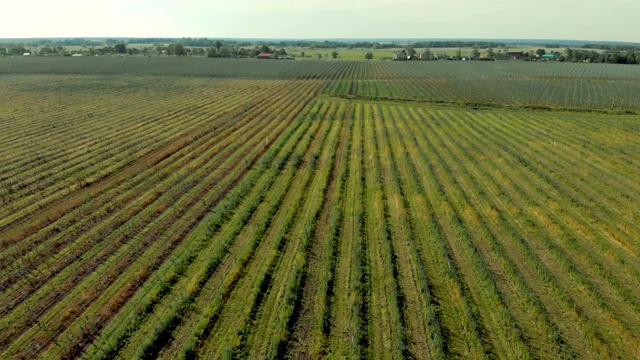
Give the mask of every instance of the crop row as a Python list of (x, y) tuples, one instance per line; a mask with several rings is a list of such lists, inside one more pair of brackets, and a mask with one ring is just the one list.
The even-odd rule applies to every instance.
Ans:
[[(298, 96), (312, 98), (317, 87), (292, 83), (292, 89), (302, 86), (295, 96), (291, 95), (259, 104), (247, 111), (239, 110), (236, 116), (226, 118), (220, 125), (207, 127), (196, 136), (190, 134), (182, 140), (170, 144), (173, 150), (154, 161), (144, 158), (123, 171), (129, 175), (117, 182), (113, 182), (90, 198), (82, 197), (89, 210), (94, 205), (106, 210), (89, 213), (76, 220), (67, 219), (74, 211), (74, 207), (43, 228), (56, 227), (61, 234), (55, 252), (31, 257), (29, 251), (22, 255), (31, 261), (24, 262), (20, 258), (12, 264), (13, 273), (24, 275), (13, 287), (4, 290), (2, 296), (6, 298), (3, 319), (3, 341), (12, 341), (7, 353), (34, 355), (42, 351), (73, 321), (78, 313), (88, 309), (96, 324), (90, 331), (97, 331), (149, 276), (151, 271), (166, 259), (195, 224), (200, 220), (211, 204), (219, 201), (250, 168), (260, 155), (287, 126), (286, 115), (290, 119), (305, 106)], [(82, 346), (86, 346), (89, 333), (85, 327), (74, 338)], [(67, 348), (78, 348), (55, 340), (54, 349)], [(134, 263), (139, 256), (148, 259), (151, 263)], [(30, 270), (24, 271), (15, 264), (28, 265)], [(118, 201), (118, 206), (103, 200), (106, 198)], [(69, 227), (56, 226), (65, 221)], [(25, 346), (22, 342), (28, 340), (31, 346)]]

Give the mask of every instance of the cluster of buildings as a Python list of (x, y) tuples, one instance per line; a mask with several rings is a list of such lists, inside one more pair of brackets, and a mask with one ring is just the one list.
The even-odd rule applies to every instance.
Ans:
[(270, 53), (261, 53), (257, 55), (258, 60), (259, 59), (287, 59), (291, 60), (295, 59), (294, 56), (288, 55), (277, 55)]
[[(394, 55), (393, 60), (399, 61), (412, 60), (440, 60), (439, 56), (433, 56), (431, 52), (427, 51), (422, 53), (408, 54), (404, 49), (393, 53)], [(532, 55), (519, 50), (519, 52), (513, 51), (500, 54), (500, 58), (510, 60), (519, 60), (529, 58), (530, 60)], [(547, 60), (557, 60), (560, 58), (561, 54), (557, 52), (552, 52), (539, 55), (534, 55), (534, 59)], [(480, 53), (476, 58), (468, 57), (461, 57), (460, 60), (494, 60), (494, 58)], [(448, 59), (455, 59), (450, 57)]]

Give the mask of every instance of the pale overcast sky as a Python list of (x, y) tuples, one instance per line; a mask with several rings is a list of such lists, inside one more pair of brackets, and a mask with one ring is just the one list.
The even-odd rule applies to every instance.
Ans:
[(5, 0), (0, 7), (0, 38), (61, 37), (197, 37), (220, 38), (488, 38), (513, 39), (557, 39), (640, 42), (640, 0), (420, 0), (216, 0)]

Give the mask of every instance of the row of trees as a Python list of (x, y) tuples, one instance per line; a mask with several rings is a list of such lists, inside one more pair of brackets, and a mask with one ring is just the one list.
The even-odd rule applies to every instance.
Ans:
[[(180, 43), (172, 43), (168, 45), (157, 44), (151, 47), (130, 47), (124, 42), (115, 43), (110, 46), (88, 48), (70, 51), (62, 46), (45, 45), (35, 48), (29, 48), (19, 45), (8, 47), (0, 46), (0, 56), (20, 56), (26, 53), (36, 56), (67, 56), (77, 53), (91, 56), (96, 55), (119, 54), (154, 56), (198, 56), (234, 58), (241, 57), (253, 57), (261, 53), (271, 53), (279, 56), (288, 54), (284, 48), (277, 50), (265, 44), (252, 46), (253, 48), (242, 47), (217, 40), (208, 48), (197, 47), (189, 48)], [(593, 50), (566, 48), (563, 55), (558, 53), (556, 59), (560, 61), (626, 64), (640, 64), (640, 51), (634, 50), (620, 51), (616, 50), (600, 52)], [(492, 46), (481, 50), (481, 46), (475, 43), (468, 59), (512, 59), (512, 55), (508, 55), (510, 49), (505, 45), (496, 51)], [(425, 51), (419, 55), (422, 60), (448, 59), (459, 60), (463, 59), (462, 48), (459, 47), (454, 56), (443, 54), (434, 53), (427, 47)], [(523, 52), (522, 60), (533, 60), (547, 53), (542, 48), (535, 51)], [(408, 59), (416, 59), (417, 52), (413, 46), (403, 49)], [(368, 52), (364, 55), (367, 60), (373, 59), (373, 52)], [(339, 56), (337, 51), (333, 51), (330, 56), (336, 60)]]
[(87, 49), (73, 50), (69, 50), (65, 47), (61, 46), (56, 46), (46, 45), (33, 48), (29, 48), (19, 45), (15, 45), (8, 48), (0, 46), (0, 56), (20, 56), (27, 53), (33, 56), (68, 56), (77, 53), (85, 55), (108, 54), (114, 54), (121, 53), (119, 54), (131, 53), (130, 49), (128, 49), (124, 43), (120, 43), (113, 46), (108, 46), (100, 48), (91, 47)]
[[(616, 51), (618, 50), (600, 52), (592, 50), (566, 48), (564, 54), (557, 52), (553, 52), (554, 56), (553, 58), (559, 61), (582, 62), (608, 63), (619, 64), (640, 64), (640, 51), (631, 50), (625, 51)], [(477, 44), (473, 48), (468, 59), (472, 60), (476, 59), (509, 60), (514, 58), (513, 54), (509, 52), (509, 48), (504, 46), (496, 52), (492, 46), (482, 52)], [(457, 49), (454, 56), (449, 56), (445, 54), (435, 54), (428, 48), (419, 56), (423, 60), (436, 60), (441, 59), (460, 60), (464, 59), (462, 52), (462, 47)], [(527, 61), (539, 59), (547, 53), (545, 49), (540, 48), (534, 51), (523, 52), (519, 59)], [(415, 59), (418, 54), (413, 47), (409, 47), (403, 50), (407, 59)], [(367, 52), (364, 59), (373, 59), (373, 53)]]
[(567, 48), (562, 59), (566, 61), (579, 62), (613, 63), (616, 64), (640, 64), (640, 52), (636, 52), (635, 50), (625, 51), (616, 51), (618, 50), (611, 51), (599, 52), (592, 50), (573, 49)]
[(10, 47), (0, 47), (0, 56), (20, 56), (27, 53), (33, 56), (68, 56), (76, 53), (89, 56), (98, 55), (123, 54), (153, 56), (197, 56), (220, 57), (252, 57), (264, 52), (279, 55), (287, 55), (286, 49), (282, 48), (278, 50), (272, 49), (266, 45), (256, 45), (252, 48), (247, 48), (235, 46), (229, 46), (221, 41), (214, 41), (211, 47), (205, 48), (199, 47), (189, 48), (180, 43), (172, 43), (168, 45), (164, 45), (160, 44), (149, 47), (132, 47), (123, 42), (113, 44), (109, 46), (84, 48), (76, 50), (70, 50), (61, 46), (54, 46), (46, 45), (35, 48), (27, 48), (23, 46), (17, 45)]
[[(474, 59), (507, 59), (508, 57), (509, 47), (505, 45), (496, 51), (491, 45), (487, 48), (483, 48), (484, 53), (481, 52), (481, 46), (475, 43), (471, 52), (470, 55), (463, 55), (462, 51), (462, 47), (458, 47), (458, 48), (453, 56), (448, 55), (445, 53), (440, 53), (432, 51), (428, 46), (422, 53), (418, 54), (414, 47), (408, 47), (403, 50), (408, 60), (409, 59), (414, 59), (419, 58), (423, 60), (438, 60), (442, 59), (453, 60), (461, 60), (465, 58)], [(372, 59), (373, 54), (364, 56), (368, 60), (370, 55)], [(525, 54), (527, 57), (529, 54)]]
[(254, 57), (261, 53), (268, 53), (273, 54), (279, 56), (283, 56), (288, 54), (284, 48), (278, 49), (280, 50), (272, 49), (266, 45), (255, 45), (252, 49), (248, 49), (244, 47), (234, 46), (223, 46), (213, 47), (207, 48), (206, 53), (207, 57), (230, 57), (234, 58), (241, 57)]
[[(182, 37), (184, 38), (144, 38), (118, 39), (108, 38), (103, 40), (95, 39), (72, 38), (68, 39), (29, 39), (16, 44), (15, 40), (6, 41), (1, 45), (7, 48), (18, 46), (37, 48), (47, 45), (53, 47), (67, 47), (74, 46), (92, 47), (113, 46), (121, 43), (130, 46), (136, 44), (159, 44), (176, 43), (186, 47), (215, 48), (219, 50), (222, 46), (245, 48), (253, 46), (265, 46), (278, 48), (293, 47), (304, 47), (315, 49), (353, 48), (374, 49), (386, 49), (407, 47), (418, 48), (470, 48), (477, 47), (485, 49), (492, 48), (504, 48), (510, 45), (504, 42), (488, 41), (467, 41), (451, 40), (407, 42), (399, 41), (387, 41), (383, 42), (371, 41), (350, 41), (286, 40), (261, 40), (257, 41), (241, 40), (228, 40)], [(557, 43), (543, 44), (544, 48), (559, 48), (568, 46), (585, 49), (598, 49), (612, 52), (635, 51), (640, 51), (640, 47), (631, 45), (595, 44), (585, 44), (577, 46)]]
[(9, 48), (5, 47), (0, 47), (0, 56), (8, 56), (6, 55), (14, 56), (21, 55), (25, 53), (31, 53), (31, 51), (26, 48), (22, 46), (13, 46)]

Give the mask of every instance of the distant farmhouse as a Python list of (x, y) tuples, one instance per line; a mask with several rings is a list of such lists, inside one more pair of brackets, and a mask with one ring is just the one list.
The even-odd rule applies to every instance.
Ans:
[(519, 60), (523, 58), (524, 56), (524, 52), (520, 51), (521, 52), (508, 52), (506, 53), (508, 58), (511, 59), (515, 60)]
[(553, 53), (547, 53), (540, 56), (540, 59), (545, 60), (556, 60), (560, 58), (560, 53), (556, 52), (551, 52)]
[(408, 60), (406, 52), (404, 49), (394, 53), (394, 60), (401, 61)]
[(258, 60), (259, 59), (274, 59), (274, 55), (270, 53), (261, 53), (257, 55)]
[(433, 56), (430, 51), (426, 51), (422, 53), (417, 53), (412, 55), (408, 55), (404, 49), (393, 53), (395, 54), (394, 55), (393, 60), (399, 61), (410, 60), (429, 60), (433, 58)]

